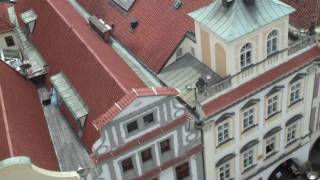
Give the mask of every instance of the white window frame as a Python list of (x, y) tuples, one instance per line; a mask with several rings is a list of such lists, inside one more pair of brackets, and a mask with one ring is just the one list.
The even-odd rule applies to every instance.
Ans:
[[(253, 106), (254, 107), (249, 107), (249, 108), (243, 111), (243, 130), (245, 130), (253, 126), (254, 126), (255, 122), (255, 107)], [(246, 125), (247, 123), (247, 127)]]
[(290, 104), (292, 104), (300, 100), (301, 98), (302, 87), (302, 83), (299, 81), (291, 85), (290, 86), (289, 100)]
[[(273, 135), (265, 139), (265, 155), (268, 156), (274, 153), (275, 151), (276, 153), (277, 147), (277, 135), (275, 135), (277, 134)], [(271, 146), (273, 143), (273, 150), (269, 152), (267, 152), (267, 148), (270, 144)]]
[(218, 179), (221, 180), (230, 180), (232, 179), (231, 172), (232, 172), (231, 169), (231, 162), (229, 161), (223, 164), (218, 167)]
[[(280, 95), (278, 93), (276, 94), (275, 94), (269, 97), (267, 97), (266, 102), (266, 109), (267, 117), (269, 117), (275, 114), (279, 111), (281, 103), (280, 99)], [(270, 109), (271, 111), (268, 110)]]
[(243, 153), (243, 169), (245, 170), (251, 167), (255, 164), (255, 152), (254, 147), (253, 147), (249, 149), (244, 152)]
[(291, 144), (292, 143), (297, 139), (298, 135), (298, 124), (296, 123), (292, 123), (294, 124), (289, 125), (287, 128), (286, 138), (287, 144)]
[(267, 37), (267, 56), (269, 56), (273, 54), (278, 51), (278, 42), (279, 32), (278, 30), (274, 30), (270, 32)]
[(242, 47), (240, 51), (240, 65), (241, 69), (243, 69), (251, 65), (252, 63), (252, 59), (253, 55), (252, 53), (253, 45), (251, 43), (247, 43), (243, 46)]
[[(218, 145), (223, 143), (229, 139), (231, 138), (230, 130), (230, 126), (231, 124), (227, 121), (222, 123), (218, 125), (217, 126), (217, 139)], [(221, 139), (220, 137), (221, 135)]]
[(182, 56), (183, 54), (183, 49), (184, 48), (180, 47), (176, 50), (176, 58), (178, 58)]

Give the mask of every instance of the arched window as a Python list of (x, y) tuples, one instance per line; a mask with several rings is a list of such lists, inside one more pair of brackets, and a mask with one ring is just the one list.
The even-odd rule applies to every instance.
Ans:
[(278, 31), (276, 30), (272, 30), (274, 31), (270, 32), (267, 38), (267, 56), (268, 56), (274, 53), (278, 50)]
[(252, 61), (251, 62), (252, 54), (252, 44), (250, 43), (245, 44), (241, 49), (241, 53), (240, 58), (241, 69), (242, 69), (250, 65), (251, 65)]

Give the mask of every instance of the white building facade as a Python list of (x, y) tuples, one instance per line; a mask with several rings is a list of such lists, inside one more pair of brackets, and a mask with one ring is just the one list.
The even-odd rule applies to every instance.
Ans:
[[(212, 180), (249, 179), (260, 180), (267, 179), (279, 165), (290, 159), (297, 159), (303, 163), (308, 161), (310, 149), (317, 138), (312, 141), (312, 133), (317, 131), (315, 124), (319, 122), (317, 115), (319, 103), (315, 103), (319, 84), (316, 77), (318, 69), (317, 60), (320, 51), (316, 46), (315, 39), (307, 34), (301, 34), (297, 40), (288, 38), (289, 20), (289, 14), (295, 12), (293, 8), (279, 1), (264, 0), (242, 1), (226, 1), (220, 0), (190, 14), (195, 21), (196, 47), (195, 56), (224, 79), (216, 84), (204, 87), (204, 92), (198, 92), (198, 98), (200, 102), (197, 108), (202, 123), (198, 125), (203, 133), (203, 138), (205, 166), (205, 178)], [(276, 15), (270, 12), (279, 12)]]

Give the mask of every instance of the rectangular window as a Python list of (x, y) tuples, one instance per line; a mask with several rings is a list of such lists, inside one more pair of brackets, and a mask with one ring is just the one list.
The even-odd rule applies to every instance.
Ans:
[(182, 56), (183, 52), (182, 53), (182, 48), (178, 48), (176, 52), (176, 58), (178, 58)]
[(123, 172), (126, 172), (133, 169), (133, 164), (131, 156), (130, 158), (128, 158), (122, 161), (122, 164)]
[(138, 125), (137, 121), (134, 121), (127, 124), (127, 132), (130, 133), (136, 130), (138, 130)]
[(297, 131), (297, 125), (295, 124), (290, 126), (289, 126), (287, 130), (287, 144), (289, 144), (296, 140), (297, 134), (296, 135)]
[(188, 162), (185, 163), (177, 167), (176, 168), (176, 172), (177, 180), (182, 180), (190, 176), (189, 167), (189, 166)]
[(254, 162), (253, 163), (254, 159), (254, 153), (253, 149), (246, 151), (243, 155), (243, 163), (244, 169), (246, 169), (252, 166)]
[(166, 139), (168, 140), (165, 140), (161, 142), (160, 143), (161, 153), (166, 153), (164, 152), (170, 151), (170, 139)]
[(218, 127), (218, 142), (219, 144), (224, 142), (225, 141), (229, 139), (229, 123), (227, 122), (223, 124), (219, 126)]
[(148, 149), (141, 152), (142, 161), (145, 162), (151, 160), (152, 160), (152, 155), (151, 148)]
[(272, 97), (267, 100), (267, 113), (268, 117), (278, 112), (278, 101), (279, 99), (277, 94), (276, 96)]
[(271, 136), (273, 137), (269, 137), (266, 141), (266, 147), (265, 151), (267, 156), (275, 152), (276, 138), (275, 136)]
[(243, 117), (243, 128), (244, 130), (253, 126), (254, 124), (254, 109), (253, 107), (249, 109), (245, 111), (244, 110)]
[(298, 101), (300, 99), (300, 95), (301, 85), (300, 83), (297, 83), (293, 85), (290, 87), (290, 104), (291, 104)]
[(226, 163), (222, 165), (219, 167), (219, 180), (230, 180), (231, 178), (230, 167), (230, 163)]
[(6, 39), (5, 40), (8, 47), (12, 46), (16, 45), (15, 44), (14, 40), (12, 36), (8, 36), (4, 38)]
[(154, 122), (154, 118), (153, 113), (151, 113), (143, 117), (144, 124), (147, 125), (148, 125)]

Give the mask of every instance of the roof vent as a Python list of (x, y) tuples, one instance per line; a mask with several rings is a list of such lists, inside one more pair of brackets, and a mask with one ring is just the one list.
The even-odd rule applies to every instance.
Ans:
[(255, 4), (255, 0), (243, 0), (244, 4), (248, 5), (246, 6), (251, 6)]
[(106, 42), (108, 42), (110, 41), (111, 33), (112, 28), (102, 20), (97, 18), (96, 16), (90, 16), (88, 19), (89, 23), (93, 30), (97, 32), (101, 38), (104, 38), (102, 39)]
[(223, 7), (228, 8), (233, 4), (235, 0), (222, 0), (222, 3)]
[(135, 17), (131, 17), (133, 18), (130, 18), (130, 29), (131, 31), (135, 29), (136, 29), (136, 28), (138, 25), (138, 21)]
[(26, 24), (29, 31), (31, 34), (34, 30), (34, 29), (36, 22), (37, 18), (37, 14), (31, 9), (29, 10), (28, 10), (24, 12), (20, 15), (22, 20), (24, 24)]
[(175, 9), (179, 9), (181, 7), (182, 3), (182, 1), (180, 0), (174, 0), (174, 2), (173, 6)]

